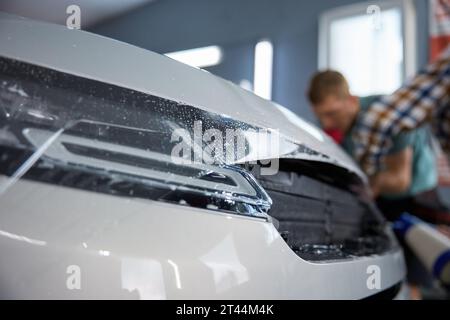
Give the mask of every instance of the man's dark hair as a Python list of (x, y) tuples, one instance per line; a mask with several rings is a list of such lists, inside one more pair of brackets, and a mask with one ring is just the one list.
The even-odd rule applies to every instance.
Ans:
[(350, 94), (349, 86), (347, 81), (343, 75), (339, 72), (331, 70), (327, 70), (318, 72), (311, 78), (307, 94), (309, 101), (314, 105), (318, 104), (322, 102), (329, 96), (345, 97)]

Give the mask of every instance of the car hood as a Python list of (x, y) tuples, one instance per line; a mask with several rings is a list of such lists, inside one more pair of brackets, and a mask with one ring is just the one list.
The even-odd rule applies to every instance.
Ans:
[[(63, 26), (40, 22), (7, 14), (0, 13), (0, 56), (25, 62), (86, 78), (111, 84), (172, 100), (229, 118), (244, 122), (263, 129), (279, 133), (280, 139), (279, 148), (257, 152), (258, 156), (249, 156), (245, 160), (260, 160), (264, 158), (286, 158), (325, 162), (330, 163), (350, 171), (360, 177), (363, 182), (368, 180), (351, 158), (325, 134), (315, 126), (305, 121), (287, 109), (273, 102), (263, 99), (248, 91), (232, 83), (203, 70), (191, 67), (159, 54), (135, 46), (80, 30), (72, 30)], [(257, 143), (253, 143), (254, 148), (260, 149)]]

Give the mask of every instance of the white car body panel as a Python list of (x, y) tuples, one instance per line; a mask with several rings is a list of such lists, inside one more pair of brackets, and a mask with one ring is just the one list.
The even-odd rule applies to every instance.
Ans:
[[(143, 200), (127, 200), (117, 197), (58, 187), (39, 183), (18, 181), (2, 198), (2, 213), (0, 217), (1, 252), (6, 258), (0, 262), (2, 273), (16, 276), (0, 278), (2, 291), (11, 294), (6, 298), (46, 298), (55, 299), (89, 298), (124, 299), (128, 298), (157, 299), (351, 299), (366, 297), (392, 286), (405, 276), (401, 250), (381, 256), (331, 263), (312, 263), (301, 259), (288, 247), (271, 223), (204, 210)], [(66, 285), (69, 275), (66, 268), (75, 264), (81, 268), (81, 290), (69, 290)], [(371, 264), (379, 266), (381, 273), (381, 289), (368, 289), (368, 268)]]

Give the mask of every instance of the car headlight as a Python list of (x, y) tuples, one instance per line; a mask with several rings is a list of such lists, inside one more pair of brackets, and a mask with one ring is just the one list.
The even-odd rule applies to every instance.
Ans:
[(177, 163), (172, 155), (174, 143), (172, 136), (173, 131), (180, 128), (189, 134), (195, 122), (201, 120), (205, 125), (204, 131), (212, 127), (222, 132), (231, 129), (247, 130), (248, 125), (169, 100), (52, 70), (0, 57), (0, 173), (10, 177), (1, 183), (0, 193), (20, 178), (119, 196), (135, 197), (209, 209), (247, 216), (268, 219), (267, 213), (271, 205), (271, 199), (250, 173), (238, 166), (227, 164), (220, 159), (217, 163), (209, 164), (203, 162)]

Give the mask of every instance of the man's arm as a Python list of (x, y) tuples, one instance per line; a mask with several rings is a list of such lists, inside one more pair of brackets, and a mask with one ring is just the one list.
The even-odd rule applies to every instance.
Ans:
[(413, 152), (412, 147), (408, 147), (396, 153), (386, 156), (385, 161), (385, 165), (386, 169), (373, 176), (370, 180), (372, 190), (374, 197), (376, 197), (381, 194), (388, 193), (398, 193), (405, 192), (410, 187), (412, 180), (412, 174)]
[(391, 95), (383, 97), (380, 101), (373, 104), (360, 120), (354, 135), (355, 139), (355, 148), (354, 153), (357, 161), (368, 175), (375, 174), (380, 169), (379, 165), (389, 147), (388, 141), (399, 133), (414, 130), (427, 122), (431, 123), (433, 130), (444, 150), (450, 155), (450, 108), (447, 98), (450, 91), (450, 45), (446, 52), (435, 62), (428, 66)]

